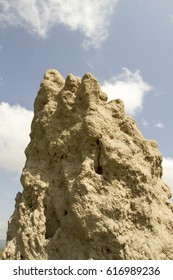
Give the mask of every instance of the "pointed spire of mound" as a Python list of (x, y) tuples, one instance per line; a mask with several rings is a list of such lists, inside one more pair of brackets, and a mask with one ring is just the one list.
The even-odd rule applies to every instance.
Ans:
[(125, 115), (123, 102), (119, 99), (107, 102), (107, 96), (101, 89), (96, 79), (89, 73), (85, 74), (82, 79), (71, 74), (65, 80), (58, 71), (50, 69), (46, 72), (34, 104), (34, 116), (31, 128), (31, 140), (26, 150), (26, 162), (21, 177), (23, 192), (17, 194), (15, 210), (9, 221), (7, 239), (8, 243), (3, 255), (4, 259), (39, 259), (118, 259), (122, 260), (161, 259), (173, 259), (173, 205), (169, 200), (171, 196), (169, 188), (162, 180), (162, 158), (156, 142), (146, 140), (138, 129), (133, 119)]

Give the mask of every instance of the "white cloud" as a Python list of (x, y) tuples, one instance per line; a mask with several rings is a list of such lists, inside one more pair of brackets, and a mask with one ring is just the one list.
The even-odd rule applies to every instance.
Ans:
[(48, 0), (5, 0), (0, 0), (0, 24), (6, 26), (11, 25), (20, 26), (24, 27), (31, 32), (37, 33), (40, 37), (46, 37), (50, 29), (54, 26), (60, 24), (64, 25), (72, 30), (78, 30), (85, 34), (86, 40), (84, 41), (84, 45), (91, 45), (97, 48), (103, 40), (108, 36), (108, 29), (110, 22), (110, 17), (113, 12), (115, 6), (119, 0)]
[(155, 127), (159, 128), (163, 128), (166, 127), (162, 124), (164, 123), (159, 122), (155, 124)]
[(163, 179), (165, 182), (166, 183), (167, 183), (171, 190), (172, 196), (173, 194), (173, 158), (169, 158), (171, 157), (165, 158), (163, 156), (162, 168), (163, 166)]
[(119, 98), (123, 100), (124, 101), (126, 113), (133, 115), (138, 111), (142, 109), (143, 101), (145, 93), (150, 91), (152, 88), (148, 83), (144, 82), (139, 70), (136, 70), (136, 72), (132, 72), (128, 69), (127, 68), (123, 68), (123, 72), (119, 75), (116, 76), (112, 78), (108, 81), (104, 81), (102, 88), (105, 93), (107, 93), (108, 97), (108, 101)]
[(26, 147), (29, 142), (29, 137), (31, 121), (33, 117), (33, 112), (28, 110), (24, 108), (19, 105), (11, 106), (7, 103), (2, 102), (4, 103), (0, 103), (0, 168), (2, 168), (10, 171), (21, 172), (21, 170), (24, 165), (25, 158), (24, 151)]

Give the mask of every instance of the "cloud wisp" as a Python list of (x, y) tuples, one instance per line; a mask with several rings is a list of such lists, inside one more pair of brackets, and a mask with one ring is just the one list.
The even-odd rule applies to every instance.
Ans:
[(21, 173), (22, 168), (24, 165), (25, 158), (24, 151), (26, 147), (29, 142), (29, 137), (31, 121), (33, 117), (33, 112), (28, 110), (24, 108), (19, 105), (11, 106), (7, 103), (2, 102), (4, 103), (0, 103), (0, 149), (1, 153), (0, 160), (0, 168), (4, 169), (8, 171), (12, 171)]
[(164, 129), (165, 127), (165, 125), (161, 122), (160, 121), (158, 122), (154, 121), (156, 120), (148, 121), (147, 120), (143, 118), (142, 120), (141, 118), (141, 123), (144, 127), (149, 128), (150, 126), (150, 129), (154, 127), (155, 128), (160, 129)]
[(3, 78), (4, 77), (0, 76), (0, 85), (3, 85)]
[(119, 98), (123, 100), (125, 105), (125, 110), (127, 114), (133, 115), (142, 109), (143, 105), (144, 94), (152, 90), (152, 86), (145, 82), (144, 81), (141, 75), (139, 70), (136, 70), (136, 72), (133, 72), (126, 68), (122, 68), (122, 73), (112, 78), (108, 81), (104, 81), (102, 87), (103, 91), (108, 95), (108, 101)]
[(114, 9), (119, 0), (83, 0), (85, 1), (77, 0), (30, 0), (5, 0), (0, 0), (0, 22), (1, 26), (21, 26), (29, 31), (37, 34), (43, 38), (47, 36), (50, 29), (55, 26), (59, 24), (65, 25), (68, 29), (73, 30), (78, 30), (85, 35), (85, 39), (83, 43), (83, 46), (87, 47), (91, 45), (94, 47), (98, 47), (105, 40), (109, 33), (110, 18), (114, 11)]
[(164, 128), (165, 127), (163, 123), (159, 122), (155, 124), (155, 127), (160, 128)]

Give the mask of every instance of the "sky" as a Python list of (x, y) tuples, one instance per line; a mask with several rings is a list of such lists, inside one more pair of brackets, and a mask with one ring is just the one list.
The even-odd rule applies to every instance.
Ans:
[(108, 100), (119, 98), (124, 101), (126, 113), (132, 116), (146, 139), (153, 139), (157, 141), (163, 158), (163, 179), (169, 186), (173, 194), (173, 131), (172, 127), (173, 113), (172, 107), (173, 97), (173, 0), (167, 0), (53, 0), (0, 0), (0, 239), (6, 239), (7, 221), (14, 211), (15, 197), (18, 191), (23, 191), (20, 182), (20, 175), (25, 162), (24, 151), (30, 140), (29, 136), (31, 123), (33, 116), (33, 103), (39, 89), (40, 83), (46, 70), (52, 68), (56, 69), (65, 77), (70, 73), (81, 77), (87, 72), (91, 72), (96, 78), (108, 96)]

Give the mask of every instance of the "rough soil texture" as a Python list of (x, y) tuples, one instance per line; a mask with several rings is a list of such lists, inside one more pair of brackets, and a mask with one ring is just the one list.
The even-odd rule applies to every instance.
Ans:
[(125, 115), (123, 102), (118, 99), (107, 103), (107, 96), (102, 91), (96, 79), (89, 73), (85, 74), (82, 79), (70, 74), (65, 80), (57, 70), (47, 70), (34, 104), (34, 117), (31, 128), (31, 140), (26, 150), (26, 161), (21, 178), (23, 192), (17, 194), (16, 199), (15, 211), (9, 221), (7, 239), (8, 243), (3, 255), (3, 259), (39, 259), (67, 259), (132, 260), (173, 259), (173, 205), (170, 201), (171, 194), (169, 188), (162, 180), (162, 157), (155, 141), (149, 141), (144, 138), (131, 117)]

